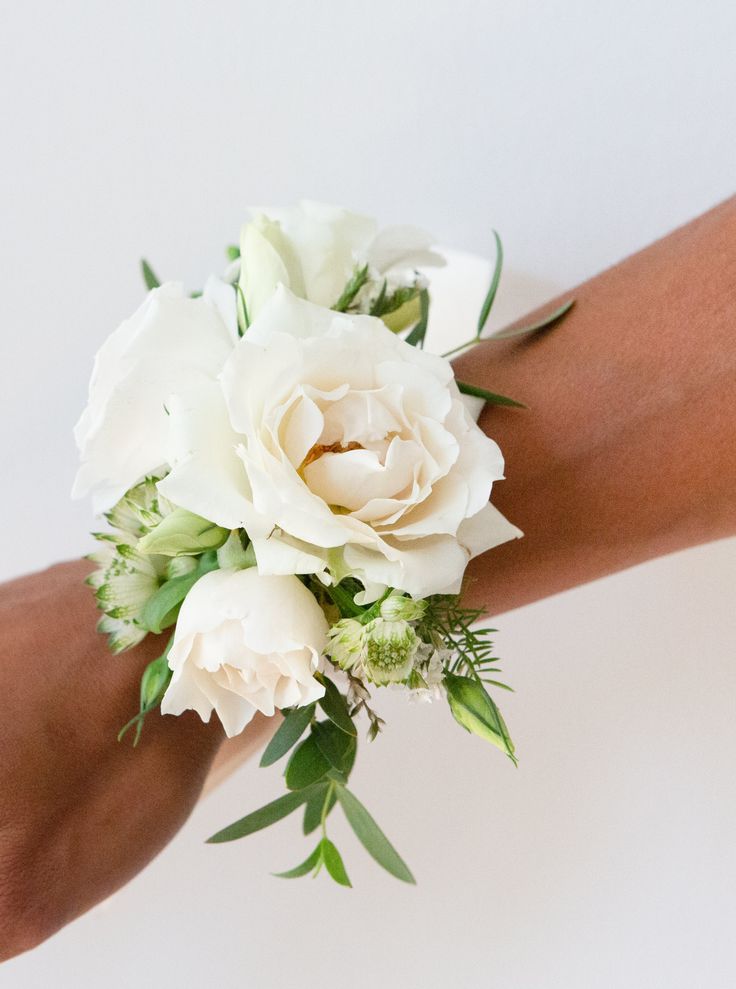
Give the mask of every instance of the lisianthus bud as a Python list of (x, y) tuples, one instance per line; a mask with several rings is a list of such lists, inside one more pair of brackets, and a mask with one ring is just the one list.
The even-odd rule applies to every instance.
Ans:
[(327, 652), (332, 662), (341, 668), (347, 670), (353, 668), (361, 659), (363, 652), (363, 639), (364, 627), (355, 619), (349, 618), (338, 621), (329, 631), (329, 643)]
[(363, 630), (365, 649), (363, 663), (367, 677), (377, 685), (405, 681), (412, 670), (414, 659), (420, 640), (410, 625), (404, 621), (388, 621), (383, 618), (377, 618), (367, 624)]
[(141, 553), (154, 554), (174, 557), (200, 554), (208, 550), (216, 549), (223, 545), (229, 536), (229, 531), (201, 517), (181, 508), (176, 508), (145, 536), (139, 540), (138, 549)]
[(415, 600), (410, 597), (398, 594), (392, 594), (380, 604), (380, 616), (388, 621), (414, 621), (420, 619), (426, 611), (427, 603), (422, 600)]
[(198, 565), (198, 561), (193, 557), (185, 556), (173, 557), (169, 559), (166, 566), (165, 575), (167, 580), (175, 579), (179, 577), (186, 576), (194, 571)]
[(255, 555), (251, 543), (244, 549), (240, 530), (232, 530), (226, 542), (217, 550), (217, 559), (220, 569), (245, 569), (256, 565)]
[(456, 720), (467, 730), (492, 743), (504, 752), (515, 762), (514, 747), (500, 712), (480, 681), (469, 677), (456, 675), (446, 670), (444, 677), (444, 682), (451, 711)]

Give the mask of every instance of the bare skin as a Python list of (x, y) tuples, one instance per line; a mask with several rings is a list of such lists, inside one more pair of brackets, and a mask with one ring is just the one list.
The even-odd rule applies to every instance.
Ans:
[(736, 528), (736, 199), (732, 199), (564, 296), (575, 295), (577, 304), (561, 326), (532, 338), (520, 338), (484, 345), (462, 355), (455, 363), (457, 377), (524, 401), (528, 411), (487, 406), (479, 423), (505, 451), (507, 480), (494, 487), (492, 502), (525, 532), (525, 538), (494, 549), (471, 563), (468, 598), (496, 614), (678, 549), (732, 535)]
[[(495, 614), (668, 552), (736, 533), (736, 346), (732, 343), (736, 313), (736, 199), (575, 290), (577, 308), (561, 328), (530, 341), (483, 345), (457, 361), (459, 377), (526, 401), (531, 411), (488, 409), (480, 422), (506, 452), (508, 479), (494, 489), (494, 501), (527, 535), (474, 561), (469, 595)], [(3, 710), (0, 724), (0, 961), (34, 946), (124, 884), (156, 855), (179, 829), (199, 797), (209, 773), (221, 774), (262, 743), (272, 726), (257, 720), (235, 744), (225, 744), (218, 724), (203, 725), (194, 714), (176, 718), (149, 716), (139, 749), (116, 742), (117, 731), (136, 707), (139, 674), (163, 646), (152, 637), (124, 656), (112, 657), (96, 632), (93, 597), (81, 581), (90, 565), (75, 561), (0, 586), (0, 682)]]

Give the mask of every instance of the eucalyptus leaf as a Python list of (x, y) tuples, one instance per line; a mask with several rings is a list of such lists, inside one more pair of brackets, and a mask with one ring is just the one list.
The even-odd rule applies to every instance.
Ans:
[[(322, 814), (324, 809), (325, 818), (329, 815), (335, 804), (337, 799), (334, 787), (330, 788), (329, 798), (326, 795), (329, 784), (317, 784), (314, 794), (310, 797), (305, 806), (303, 825), (303, 834), (308, 835), (317, 829), (321, 825)], [(325, 800), (327, 800), (327, 806), (325, 811)]]
[(141, 259), (141, 270), (144, 282), (147, 288), (151, 290), (160, 286), (161, 282), (155, 274), (149, 263), (145, 259)]
[(316, 706), (312, 704), (305, 707), (294, 708), (287, 712), (281, 724), (271, 739), (263, 753), (260, 763), (261, 768), (272, 765), (288, 752), (297, 742), (311, 722)]
[(287, 787), (291, 790), (301, 790), (310, 786), (325, 777), (330, 768), (331, 764), (321, 750), (318, 745), (314, 734), (310, 734), (294, 751), (286, 767), (285, 778)]
[(348, 876), (341, 856), (338, 850), (332, 841), (325, 837), (320, 844), (321, 857), (327, 871), (334, 881), (343, 886), (353, 887)]
[(524, 404), (517, 401), (506, 396), (492, 392), (479, 386), (477, 386), (459, 381), (456, 381), (459, 391), (464, 394), (480, 398), (491, 404), (522, 408), (527, 408)]
[(344, 787), (337, 787), (337, 796), (348, 821), (357, 837), (371, 856), (387, 871), (398, 879), (414, 885), (415, 880), (409, 869), (366, 809), (354, 795)]
[(498, 288), (502, 271), (503, 263), (503, 247), (500, 237), (494, 229), (493, 234), (496, 246), (496, 260), (492, 280), (482, 306), (479, 317), (477, 327), (477, 338), (480, 339), (494, 302)]
[(348, 735), (357, 736), (357, 728), (350, 715), (346, 699), (333, 682), (329, 678), (322, 676), (319, 681), (325, 686), (325, 694), (318, 702), (323, 711), (335, 725)]
[[(304, 834), (310, 834), (318, 828), (322, 821), (322, 810), (325, 804), (325, 799), (330, 783), (316, 783), (314, 787), (314, 792), (304, 806), (304, 821), (302, 827)], [(338, 798), (335, 795), (334, 786), (330, 792), (329, 806), (327, 811), (328, 815)]]
[(312, 735), (320, 752), (328, 761), (331, 767), (347, 778), (353, 766), (357, 747), (357, 743), (355, 737), (348, 735), (330, 721), (316, 723), (312, 729)]
[(286, 817), (307, 801), (311, 796), (313, 791), (309, 789), (304, 789), (288, 793), (240, 819), (207, 839), (207, 843), (221, 843), (239, 839), (254, 833), (271, 825)]
[(274, 877), (289, 879), (302, 877), (316, 869), (322, 861), (322, 841), (314, 850), (303, 863), (287, 871), (279, 873), (273, 873)]

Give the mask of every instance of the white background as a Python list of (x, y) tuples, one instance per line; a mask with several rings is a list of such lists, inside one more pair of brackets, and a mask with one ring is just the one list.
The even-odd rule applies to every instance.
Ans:
[[(9, 576), (86, 550), (89, 509), (68, 501), (75, 459), (70, 430), (82, 405), (93, 351), (142, 296), (136, 261), (145, 252), (163, 277), (182, 277), (194, 288), (222, 264), (221, 246), (235, 240), (247, 204), (285, 204), (305, 195), (430, 228), (442, 243), (487, 254), (493, 225), (503, 232), (510, 269), (496, 318), (508, 317), (600, 270), (733, 192), (736, 12), (725, 2), (444, 2), (223, 0), (216, 4), (148, 1), (116, 4), (3, 2), (0, 60), (2, 135), (0, 346), (3, 549), (0, 576)], [(731, 987), (734, 982), (735, 784), (734, 671), (736, 554), (733, 540), (668, 558), (500, 617), (499, 651), (517, 692), (505, 705), (521, 756), (520, 770), (455, 727), (442, 707), (405, 707), (388, 697), (389, 731), (360, 761), (355, 787), (417, 872), (419, 887), (403, 887), (374, 868), (335, 815), (335, 830), (356, 889), (346, 892), (321, 879), (287, 883), (268, 877), (307, 854), (295, 820), (231, 847), (203, 846), (209, 833), (279, 792), (278, 772), (246, 767), (199, 807), (182, 833), (148, 870), (109, 902), (0, 972), (2, 988), (157, 987), (475, 986), (528, 989), (620, 987)]]

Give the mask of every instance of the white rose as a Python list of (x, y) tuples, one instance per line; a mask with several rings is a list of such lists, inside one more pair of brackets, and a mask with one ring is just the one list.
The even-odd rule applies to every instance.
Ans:
[[(294, 209), (270, 209), (257, 213), (252, 221), (244, 226), (241, 236), (241, 270), (240, 281), (251, 320), (256, 317), (278, 284), (283, 284), (299, 297), (329, 308), (335, 305), (357, 267), (369, 266), (371, 283), (381, 283), (384, 277), (405, 274), (417, 268), (444, 264), (443, 258), (430, 250), (432, 239), (426, 232), (410, 226), (389, 227), (379, 232), (375, 220), (334, 206), (304, 200)], [(396, 277), (395, 285), (402, 284), (402, 278)]]
[(192, 708), (207, 722), (214, 708), (229, 738), (241, 732), (257, 711), (271, 717), (277, 708), (308, 705), (323, 695), (324, 689), (315, 678), (329, 627), (321, 609), (311, 592), (295, 576), (262, 576), (253, 568), (245, 570), (220, 570), (207, 573), (194, 586), (182, 604), (168, 661), (173, 674), (161, 704), (162, 713), (177, 715)]
[[(219, 407), (211, 390), (171, 418), (184, 456), (158, 487), (171, 501), (228, 528), (244, 526), (252, 540), (261, 573), (316, 573), (339, 580), (348, 572), (359, 577), (367, 590), (362, 601), (374, 600), (387, 585), (416, 596), (457, 592), (467, 563), (474, 556), (521, 533), (487, 502), (493, 483), (504, 475), (500, 448), (479, 429), (464, 407), (448, 361), (405, 344), (374, 317), (341, 315), (302, 301), (281, 286), (233, 351), (222, 372), (223, 401)], [(218, 483), (201, 484), (198, 478), (215, 476)]]
[(165, 465), (168, 439), (168, 403), (172, 396), (215, 379), (237, 338), (234, 289), (210, 278), (203, 298), (193, 299), (186, 296), (181, 285), (169, 283), (151, 291), (139, 309), (108, 338), (96, 356), (87, 405), (74, 431), (82, 462), (74, 484), (73, 497), (81, 497), (93, 491), (95, 511), (106, 511), (142, 478)]

